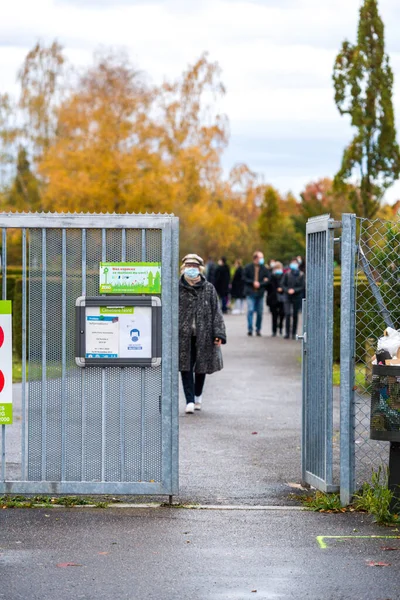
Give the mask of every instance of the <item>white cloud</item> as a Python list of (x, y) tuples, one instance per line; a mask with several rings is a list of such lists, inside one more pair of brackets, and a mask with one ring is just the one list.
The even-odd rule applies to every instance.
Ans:
[[(138, 67), (147, 72), (156, 83), (177, 76), (206, 49), (212, 59), (220, 63), (228, 93), (221, 105), (231, 120), (232, 142), (224, 162), (226, 168), (242, 160), (283, 189), (292, 189), (297, 192), (312, 178), (333, 175), (339, 164), (342, 150), (351, 137), (348, 121), (340, 117), (334, 104), (331, 76), (334, 58), (344, 38), (355, 41), (360, 0), (69, 0), (14, 0), (3, 7), (0, 25), (0, 90), (15, 90), (15, 75), (27, 51), (39, 38), (48, 41), (57, 38), (65, 46), (67, 55), (77, 66), (90, 63), (92, 51), (100, 45), (126, 48)], [(386, 26), (386, 38), (396, 79), (395, 109), (400, 99), (400, 45), (397, 33), (400, 23), (400, 3), (396, 0), (380, 0), (380, 11)], [(292, 153), (291, 146), (295, 142), (308, 151)], [(271, 160), (277, 140), (280, 152)], [(400, 193), (400, 188), (395, 189), (389, 196)]]

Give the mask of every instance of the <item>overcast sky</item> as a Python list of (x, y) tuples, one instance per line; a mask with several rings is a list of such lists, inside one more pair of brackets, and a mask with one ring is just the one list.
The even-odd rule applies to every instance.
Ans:
[[(177, 76), (204, 51), (208, 51), (211, 59), (219, 62), (227, 92), (222, 108), (230, 120), (231, 137), (229, 147), (224, 156), (224, 166), (227, 171), (238, 162), (244, 162), (283, 192), (290, 190), (298, 194), (309, 181), (326, 176), (333, 176), (339, 166), (343, 149), (352, 136), (346, 117), (340, 117), (334, 104), (331, 78), (333, 62), (344, 38), (355, 41), (360, 0), (9, 0), (0, 0), (1, 9), (0, 32), (0, 91), (15, 91), (15, 75), (27, 52), (38, 39), (49, 42), (56, 37), (65, 48), (68, 57), (76, 66), (91, 63), (92, 51), (100, 46), (125, 47), (138, 68), (148, 73), (154, 83)], [(380, 12), (386, 26), (386, 46), (395, 75), (395, 90), (394, 99), (398, 130), (400, 130), (400, 0), (379, 0)], [(390, 202), (400, 197), (400, 184), (396, 184), (386, 195)]]

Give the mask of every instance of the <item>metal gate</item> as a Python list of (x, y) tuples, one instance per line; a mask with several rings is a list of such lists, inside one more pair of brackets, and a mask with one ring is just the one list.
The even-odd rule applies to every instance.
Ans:
[[(356, 490), (371, 477), (372, 470), (389, 466), (389, 443), (370, 438), (372, 360), (378, 340), (386, 327), (400, 328), (400, 310), (398, 301), (400, 289), (399, 265), (400, 229), (398, 223), (360, 218), (353, 214), (343, 214), (341, 222), (335, 222), (327, 216), (310, 219), (307, 225), (307, 300), (305, 305), (303, 344), (303, 440), (302, 446), (303, 481), (323, 491), (337, 490), (333, 476), (335, 470), (340, 471), (340, 497), (343, 505), (349, 504)], [(332, 420), (334, 401), (332, 370), (333, 365), (334, 279), (334, 229), (341, 227), (340, 244), (340, 308), (340, 322), (335, 322), (336, 338), (340, 330), (340, 418), (338, 431), (340, 438), (340, 457), (334, 457)]]
[(328, 214), (308, 220), (306, 232), (306, 301), (304, 302), (303, 335), (298, 337), (303, 339), (303, 394), (302, 417), (302, 481), (326, 492), (337, 490), (333, 482), (332, 440), (333, 435), (332, 356), (333, 322), (333, 274), (334, 252), (334, 228), (338, 225)]
[[(0, 217), (1, 241), (1, 277), (2, 299), (7, 300), (7, 249), (20, 238), (21, 258), (20, 270), (22, 291), (21, 330), (13, 333), (21, 336), (22, 360), (22, 384), (15, 387), (17, 420), (11, 425), (2, 425), (2, 441), (0, 493), (99, 494), (176, 494), (178, 490), (178, 387), (177, 340), (178, 296), (177, 276), (178, 254), (178, 219), (171, 216), (152, 215), (28, 214), (2, 213)], [(104, 261), (127, 262), (162, 262), (162, 362), (158, 367), (78, 367), (75, 362), (75, 302), (78, 296), (99, 296), (99, 263)]]

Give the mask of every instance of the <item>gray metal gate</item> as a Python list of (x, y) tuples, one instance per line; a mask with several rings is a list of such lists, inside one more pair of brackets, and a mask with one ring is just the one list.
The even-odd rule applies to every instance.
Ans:
[[(10, 236), (21, 237), (22, 321), (22, 357), (21, 420), (11, 425), (2, 425), (2, 453), (0, 493), (105, 494), (176, 494), (178, 490), (178, 387), (177, 340), (178, 296), (177, 276), (178, 254), (178, 218), (159, 215), (25, 214), (4, 214), (0, 215), (2, 299), (7, 299), (7, 249)], [(99, 261), (126, 262), (162, 262), (162, 366), (150, 368), (132, 367), (97, 367), (79, 368), (75, 363), (74, 341), (75, 301), (78, 296), (99, 296)]]
[[(327, 216), (310, 219), (307, 225), (307, 299), (305, 307), (303, 346), (303, 480), (321, 490), (328, 491), (336, 489), (332, 476), (335, 468), (340, 471), (340, 493), (342, 504), (348, 504), (356, 490), (371, 477), (372, 470), (380, 466), (388, 467), (389, 443), (370, 439), (370, 419), (372, 368), (372, 359), (378, 339), (387, 326), (400, 328), (400, 310), (398, 301), (400, 290), (399, 264), (400, 230), (398, 223), (358, 218), (352, 214), (343, 214), (341, 223), (336, 223)], [(333, 305), (334, 283), (333, 269), (334, 255), (334, 229), (340, 227), (341, 231), (340, 242), (341, 252), (340, 287), (340, 455), (335, 462), (332, 450), (333, 435), (332, 418), (334, 403), (332, 371), (333, 361)]]
[(334, 228), (338, 225), (327, 215), (308, 220), (306, 232), (306, 283), (307, 297), (304, 303), (303, 334), (303, 356), (302, 463), (302, 481), (326, 492), (337, 489), (333, 482), (332, 453), (333, 423), (332, 372), (333, 305)]

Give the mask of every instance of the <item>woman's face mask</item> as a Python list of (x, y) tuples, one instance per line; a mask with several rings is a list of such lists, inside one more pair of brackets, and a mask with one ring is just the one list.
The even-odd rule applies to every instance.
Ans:
[(296, 263), (291, 263), (290, 265), (290, 269), (294, 271), (297, 271), (299, 269), (299, 265)]
[(196, 279), (199, 275), (200, 273), (199, 268), (195, 267), (188, 267), (184, 269), (184, 275), (190, 279)]
[(273, 271), (274, 275), (281, 275), (283, 274), (283, 270), (281, 269), (277, 269)]

